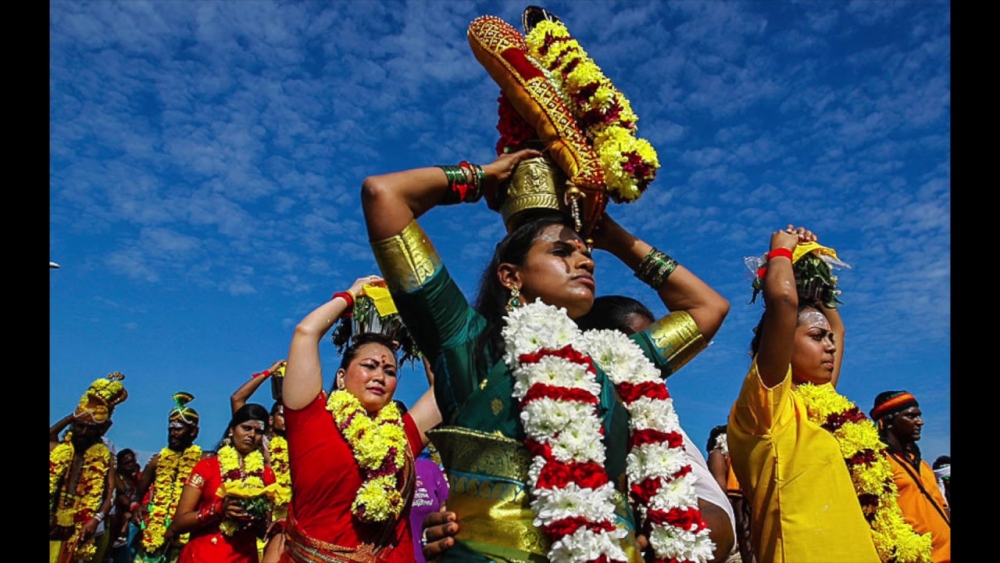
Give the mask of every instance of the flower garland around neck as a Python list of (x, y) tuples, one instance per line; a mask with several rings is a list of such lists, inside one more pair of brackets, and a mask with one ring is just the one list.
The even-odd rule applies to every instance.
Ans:
[[(187, 478), (202, 456), (202, 449), (196, 445), (191, 445), (182, 452), (177, 452), (166, 447), (160, 451), (154, 479), (153, 492), (148, 511), (148, 517), (142, 538), (142, 547), (148, 553), (154, 552), (164, 544), (164, 535), (174, 514)], [(184, 533), (174, 540), (174, 546), (181, 546), (187, 543), (190, 534)]]
[(526, 446), (532, 456), (528, 477), (532, 491), (531, 506), (536, 516), (534, 524), (541, 527), (552, 542), (548, 556), (551, 561), (628, 561), (619, 541), (627, 532), (615, 527), (614, 486), (606, 472), (602, 424), (597, 412), (600, 390), (594, 363), (601, 367), (615, 386), (631, 417), (627, 469), (630, 492), (658, 562), (703, 562), (712, 558), (714, 547), (697, 504), (690, 462), (684, 450), (678, 417), (660, 373), (632, 340), (620, 332), (607, 330), (581, 332), (565, 311), (538, 301), (509, 313), (502, 333), (506, 347), (504, 361), (512, 370), (515, 379), (513, 397), (520, 401)]
[(810, 420), (830, 432), (837, 441), (848, 468), (865, 517), (871, 527), (872, 538), (882, 562), (930, 563), (932, 546), (930, 533), (918, 535), (904, 519), (897, 502), (898, 492), (887, 456), (885, 444), (881, 442), (876, 427), (859, 408), (829, 385), (799, 384), (794, 392), (805, 404)]
[[(265, 488), (264, 479), (265, 464), (263, 456), (259, 449), (255, 449), (242, 457), (242, 468), (240, 453), (230, 444), (219, 449), (217, 454), (222, 480), (222, 484), (217, 492), (218, 496), (233, 496), (253, 502), (253, 499), (261, 498), (272, 490)], [(220, 524), (220, 531), (227, 536), (232, 536), (246, 527), (245, 523), (235, 521), (231, 519), (224, 519)], [(261, 518), (269, 505), (253, 510), (245, 505), (249, 514)]]
[(370, 417), (356, 397), (347, 391), (337, 390), (330, 395), (326, 407), (332, 414), (336, 426), (348, 444), (361, 471), (363, 482), (351, 506), (352, 514), (365, 523), (382, 522), (397, 518), (401, 513), (406, 502), (399, 490), (399, 478), (406, 462), (407, 441), (401, 415), (395, 403), (391, 402), (382, 408), (374, 419)]
[(637, 117), (626, 98), (611, 82), (571, 35), (563, 23), (543, 19), (525, 38), (531, 57), (537, 61), (560, 90), (571, 99), (567, 106), (572, 112), (580, 128), (598, 155), (610, 195), (616, 202), (635, 201), (655, 178), (659, 163), (655, 150), (647, 140), (635, 137)]
[(724, 457), (728, 458), (729, 456), (728, 440), (726, 432), (722, 432), (717, 436), (715, 440), (713, 449), (717, 449), (721, 452)]
[(68, 485), (68, 471), (75, 455), (75, 450), (71, 441), (72, 433), (67, 431), (63, 442), (50, 451), (50, 486), (49, 490), (50, 508), (55, 510), (55, 521), (58, 526), (75, 528), (72, 535), (66, 540), (67, 544), (77, 544), (73, 558), (77, 561), (86, 561), (96, 555), (95, 536), (79, 542), (79, 534), (84, 524), (93, 517), (103, 502), (107, 475), (111, 465), (111, 453), (101, 440), (92, 445), (85, 451), (81, 471), (74, 494), (76, 499), (71, 506), (61, 506), (60, 481), (64, 490)]
[(289, 460), (287, 439), (284, 436), (276, 435), (270, 439), (269, 444), (271, 463), (271, 467), (275, 475), (276, 491), (274, 498), (274, 503), (276, 507), (287, 506), (291, 499), (291, 485)]

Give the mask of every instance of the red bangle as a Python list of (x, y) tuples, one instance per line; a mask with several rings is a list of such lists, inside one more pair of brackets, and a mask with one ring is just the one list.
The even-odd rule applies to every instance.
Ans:
[(768, 260), (770, 260), (776, 257), (784, 257), (793, 260), (793, 255), (792, 251), (786, 248), (781, 247), (770, 251), (767, 256)]
[(354, 305), (354, 296), (348, 291), (334, 293), (330, 300), (340, 297), (344, 299), (347, 303), (347, 308), (352, 309)]

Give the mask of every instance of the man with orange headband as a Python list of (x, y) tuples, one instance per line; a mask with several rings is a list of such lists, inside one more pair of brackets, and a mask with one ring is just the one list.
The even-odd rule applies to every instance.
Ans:
[(913, 395), (905, 391), (885, 391), (876, 396), (870, 416), (877, 423), (881, 438), (886, 445), (895, 483), (899, 491), (898, 502), (904, 518), (920, 534), (930, 532), (933, 546), (932, 558), (935, 563), (950, 562), (950, 510), (938, 487), (933, 470), (921, 457), (919, 448), (916, 443), (921, 438), (921, 431), (924, 424), (918, 402)]
[[(101, 439), (112, 425), (111, 416), (115, 407), (129, 396), (121, 383), (124, 377), (120, 372), (115, 372), (93, 382), (81, 398), (75, 411), (50, 427), (50, 476), (49, 499), (50, 521), (50, 563), (67, 563), (71, 561), (101, 561), (107, 546), (108, 534), (101, 534), (103, 521), (112, 507), (115, 469), (111, 452)], [(60, 441), (59, 435), (68, 425), (70, 429)]]
[(168, 416), (168, 445), (150, 459), (142, 474), (137, 495), (141, 499), (150, 491), (148, 505), (136, 507), (133, 513), (144, 528), (136, 558), (136, 563), (171, 563), (177, 560), (181, 549), (188, 539), (188, 534), (170, 538), (166, 531), (174, 515), (183, 485), (193, 468), (202, 457), (202, 449), (193, 443), (199, 432), (199, 416), (196, 410), (186, 405), (195, 398), (188, 392), (178, 392), (173, 395), (174, 405)]

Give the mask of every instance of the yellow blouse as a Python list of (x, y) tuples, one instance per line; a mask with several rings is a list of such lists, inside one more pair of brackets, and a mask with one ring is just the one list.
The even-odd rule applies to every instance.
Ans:
[(755, 358), (730, 414), (727, 430), (732, 467), (751, 505), (751, 537), (757, 561), (780, 563), (880, 562), (864, 517), (837, 441), (830, 433), (809, 420), (805, 405), (792, 391), (791, 367), (781, 383), (769, 390), (760, 379)]

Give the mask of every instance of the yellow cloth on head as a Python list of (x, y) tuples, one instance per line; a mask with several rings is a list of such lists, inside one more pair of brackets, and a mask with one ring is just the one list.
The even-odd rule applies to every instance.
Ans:
[(372, 299), (380, 317), (384, 317), (388, 315), (399, 313), (388, 289), (385, 287), (374, 285), (363, 285), (363, 294)]
[(802, 257), (811, 252), (815, 251), (819, 254), (828, 255), (840, 262), (834, 249), (820, 245), (815, 242), (804, 242), (797, 245), (793, 252), (792, 262), (795, 263)]

